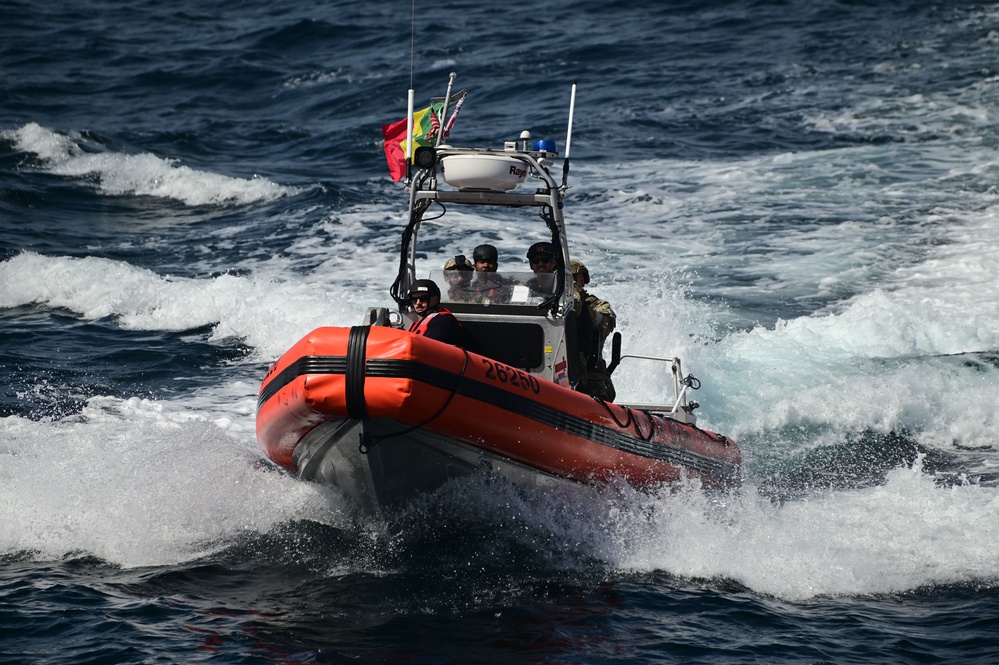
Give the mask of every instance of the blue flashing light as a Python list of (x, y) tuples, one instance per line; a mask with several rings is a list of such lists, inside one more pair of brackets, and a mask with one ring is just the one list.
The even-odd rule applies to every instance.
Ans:
[(557, 145), (555, 141), (543, 139), (534, 140), (533, 147), (533, 151), (538, 152), (545, 152), (557, 154)]

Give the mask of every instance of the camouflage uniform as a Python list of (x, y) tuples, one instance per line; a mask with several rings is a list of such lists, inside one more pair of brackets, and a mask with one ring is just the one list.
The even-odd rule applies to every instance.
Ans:
[[(576, 317), (590, 316), (590, 310), (597, 312), (599, 320), (593, 323), (592, 328), (596, 338), (594, 347), (588, 357), (584, 350), (580, 352), (582, 370), (578, 389), (605, 401), (613, 401), (616, 393), (602, 353), (605, 342), (614, 329), (616, 322), (616, 315), (609, 303), (589, 293), (581, 286), (574, 284), (574, 301)], [(588, 283), (588, 270), (581, 262), (574, 260), (570, 262), (574, 276), (581, 270), (586, 272)], [(580, 349), (585, 348), (586, 344), (580, 343)]]

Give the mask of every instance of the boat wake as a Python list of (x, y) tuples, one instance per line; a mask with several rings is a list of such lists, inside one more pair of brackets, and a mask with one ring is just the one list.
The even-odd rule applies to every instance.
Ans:
[[(898, 593), (933, 585), (990, 584), (999, 559), (994, 547), (999, 514), (999, 488), (956, 478), (941, 484), (932, 454), (915, 453), (910, 439), (857, 433), (852, 443), (780, 468), (778, 463), (746, 477), (740, 489), (706, 493), (695, 481), (639, 491), (620, 481), (602, 486), (522, 487), (485, 473), (451, 480), (434, 493), (420, 497), (389, 523), (362, 517), (337, 490), (299, 480), (260, 461), (244, 424), (169, 402), (92, 398), (80, 414), (59, 420), (0, 419), (0, 518), (8, 527), (0, 538), (0, 555), (49, 561), (90, 556), (122, 569), (153, 567), (192, 569), (216, 563), (292, 567), (308, 578), (333, 580), (346, 575), (418, 583), (429, 575), (452, 575), (463, 588), (486, 598), (500, 581), (519, 592), (544, 580), (626, 580), (655, 573), (715, 586), (733, 584), (785, 599)], [(252, 415), (252, 397), (242, 406)]]

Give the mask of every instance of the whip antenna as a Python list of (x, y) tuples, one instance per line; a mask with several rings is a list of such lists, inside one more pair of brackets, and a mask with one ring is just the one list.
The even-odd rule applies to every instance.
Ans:
[(562, 172), (562, 186), (564, 190), (567, 186), (567, 180), (570, 168), (570, 162), (569, 162), (571, 143), (571, 138), (574, 110), (577, 82), (573, 82), (571, 88), (570, 106), (569, 113), (567, 133), (565, 147), (565, 154)]
[(411, 21), (411, 58), (410, 85), (408, 91), (406, 144), (405, 156), (407, 177), (407, 184), (411, 177), (411, 169), (413, 150), (413, 123), (414, 101), (414, 70), (415, 48), (415, 12), (416, 0), (412, 0)]
[(410, 89), (412, 90), (414, 86), (414, 70), (415, 48), (415, 12), (416, 0), (412, 0), (411, 17), (411, 74)]

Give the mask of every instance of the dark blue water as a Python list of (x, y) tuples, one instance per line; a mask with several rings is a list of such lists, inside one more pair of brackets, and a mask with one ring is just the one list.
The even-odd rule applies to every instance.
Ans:
[[(3, 663), (606, 663), (991, 663), (999, 660), (999, 415), (999, 264), (993, 256), (999, 237), (999, 5), (967, 2), (664, 2), (418, 3), (363, 3), (0, 2), (0, 656)], [(567, 217), (572, 251), (590, 265), (595, 293), (613, 302), (631, 351), (678, 356), (701, 381), (701, 423), (738, 439), (745, 453), (745, 487), (733, 495), (707, 496), (691, 486), (647, 496), (620, 485), (600, 497), (517, 490), (486, 478), (469, 478), (424, 499), (392, 525), (364, 522), (335, 492), (292, 479), (263, 460), (254, 438), (255, 393), (269, 363), (316, 325), (356, 325), (368, 306), (387, 305), (407, 203), (402, 187), (387, 178), (380, 127), (403, 117), (411, 84), (419, 106), (443, 92), (451, 71), (470, 93), (452, 134), (454, 144), (496, 147), (527, 130), (565, 145), (571, 83), (578, 84)], [(523, 262), (527, 231), (488, 214), (454, 244), (449, 229), (427, 229), (446, 256), (492, 240), (506, 263)], [(623, 365), (615, 377), (622, 400), (652, 401), (668, 382), (657, 370)]]

